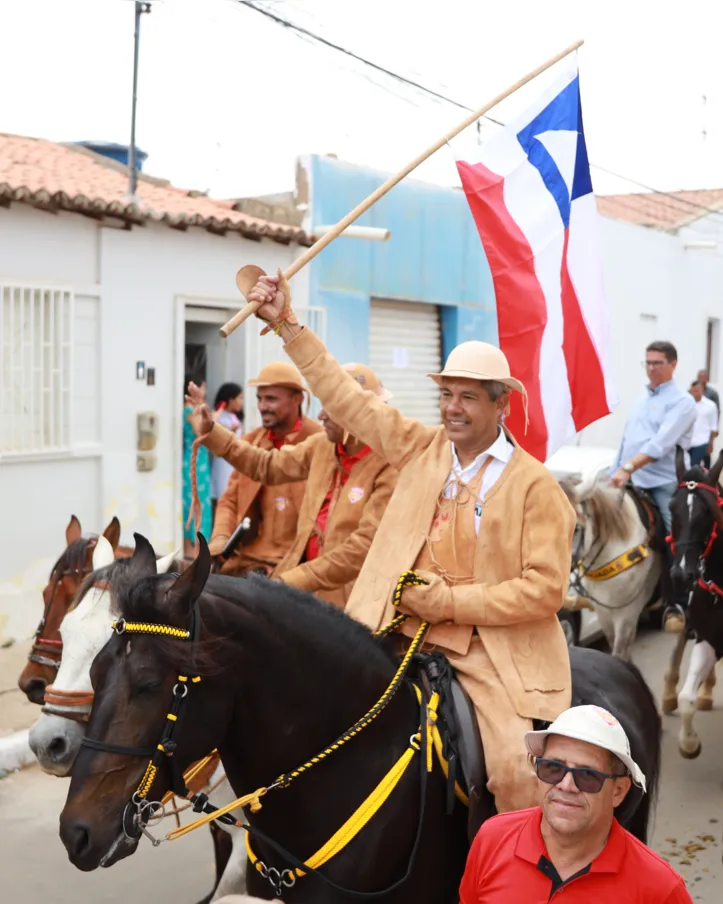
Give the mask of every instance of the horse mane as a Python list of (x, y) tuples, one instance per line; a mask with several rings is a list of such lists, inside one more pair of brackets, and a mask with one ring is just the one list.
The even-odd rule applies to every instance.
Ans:
[(90, 543), (97, 541), (98, 536), (94, 534), (90, 534), (81, 537), (71, 543), (62, 553), (53, 566), (50, 572), (49, 578), (51, 578), (56, 571), (65, 572), (82, 572), (85, 570), (88, 548)]
[[(234, 628), (260, 621), (264, 623), (264, 630), (291, 654), (298, 640), (305, 637), (311, 639), (320, 659), (327, 650), (338, 658), (340, 650), (353, 667), (371, 666), (382, 667), (394, 663), (394, 655), (389, 644), (375, 642), (367, 628), (344, 614), (341, 610), (305, 592), (259, 575), (252, 574), (242, 579), (211, 574), (199, 599), (203, 640), (195, 645), (160, 635), (154, 637), (154, 653), (168, 668), (206, 677), (217, 674), (226, 662), (233, 663), (238, 654), (227, 642), (228, 635)], [(123, 571), (114, 570), (109, 577), (112, 591), (117, 600), (119, 615), (129, 621), (172, 624), (186, 629), (187, 623), (180, 624), (177, 616), (164, 607), (165, 591), (170, 588), (174, 575), (148, 576), (123, 587)], [(212, 610), (223, 622), (223, 633), (212, 632), (203, 611)]]
[(594, 520), (597, 540), (603, 547), (610, 542), (627, 540), (629, 535), (631, 515), (630, 508), (625, 506), (627, 494), (623, 491), (603, 485), (597, 484), (585, 495), (578, 500), (587, 502), (591, 519)]

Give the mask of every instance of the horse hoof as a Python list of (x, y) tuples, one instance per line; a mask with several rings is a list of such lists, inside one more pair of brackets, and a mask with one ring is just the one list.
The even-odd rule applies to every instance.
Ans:
[(710, 697), (700, 697), (697, 701), (697, 709), (700, 711), (711, 711), (713, 708), (713, 699)]
[(662, 704), (663, 714), (671, 714), (675, 712), (678, 706), (678, 701), (677, 696), (672, 696), (668, 697), (664, 697)]
[(702, 744), (699, 742), (696, 748), (692, 751), (688, 751), (681, 747), (679, 749), (681, 756), (686, 759), (691, 760), (698, 758), (701, 752), (702, 748)]

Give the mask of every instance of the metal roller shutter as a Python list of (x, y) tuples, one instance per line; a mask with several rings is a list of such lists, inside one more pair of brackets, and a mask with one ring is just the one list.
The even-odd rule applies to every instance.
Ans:
[(394, 395), (392, 402), (405, 416), (412, 417), (428, 425), (435, 425), (440, 422), (438, 406), (439, 393), (436, 384), (425, 374), (441, 371), (441, 333), (438, 307), (428, 304), (372, 300), (370, 319), (369, 365), (384, 384)]

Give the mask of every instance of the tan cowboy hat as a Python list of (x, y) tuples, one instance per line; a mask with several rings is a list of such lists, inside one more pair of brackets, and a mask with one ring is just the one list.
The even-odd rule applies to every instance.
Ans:
[(342, 366), (342, 369), (349, 373), (358, 384), (365, 390), (371, 392), (381, 399), (381, 401), (386, 402), (393, 398), (393, 394), (383, 386), (382, 382), (368, 366), (357, 363), (350, 363)]
[(248, 381), (249, 385), (262, 387), (279, 386), (297, 390), (304, 393), (308, 392), (300, 373), (293, 365), (287, 362), (273, 362), (264, 366), (257, 377)]
[(455, 377), (499, 382), (511, 389), (526, 395), (525, 385), (510, 375), (509, 364), (503, 352), (498, 348), (488, 343), (480, 341), (467, 341), (457, 346), (450, 354), (441, 373), (426, 374), (441, 386), (444, 377)]

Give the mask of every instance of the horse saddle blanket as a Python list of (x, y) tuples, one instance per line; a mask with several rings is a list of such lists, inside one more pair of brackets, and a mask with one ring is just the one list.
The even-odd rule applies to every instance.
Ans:
[(661, 513), (652, 496), (645, 490), (629, 484), (626, 489), (636, 506), (641, 522), (648, 530), (648, 544), (652, 550), (665, 555), (667, 545), (666, 541), (667, 531)]

